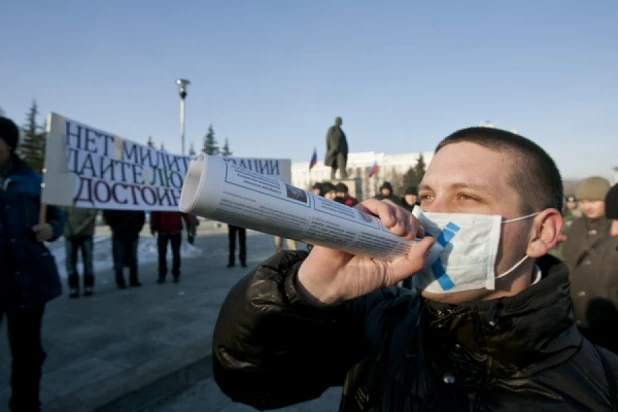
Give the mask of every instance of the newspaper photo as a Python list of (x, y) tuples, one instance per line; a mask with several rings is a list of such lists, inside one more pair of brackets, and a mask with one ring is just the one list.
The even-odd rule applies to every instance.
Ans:
[(367, 256), (382, 260), (391, 260), (406, 254), (415, 241), (407, 240), (393, 234), (375, 217), (350, 207), (316, 195), (273, 178), (231, 164), (218, 157), (203, 154), (190, 162), (181, 192), (179, 207), (181, 211), (272, 235), (339, 250), (352, 254)]

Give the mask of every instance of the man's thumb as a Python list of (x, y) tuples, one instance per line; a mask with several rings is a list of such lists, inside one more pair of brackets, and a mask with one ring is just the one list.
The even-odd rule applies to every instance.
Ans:
[(414, 244), (410, 249), (407, 256), (407, 260), (414, 265), (416, 271), (420, 271), (423, 267), (426, 259), (431, 249), (435, 243), (435, 238), (427, 236), (422, 239)]

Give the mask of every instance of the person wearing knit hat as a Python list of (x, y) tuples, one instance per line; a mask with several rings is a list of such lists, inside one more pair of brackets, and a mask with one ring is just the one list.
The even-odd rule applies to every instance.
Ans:
[[(43, 316), (47, 302), (61, 295), (62, 289), (58, 270), (53, 256), (45, 243), (55, 241), (62, 235), (66, 221), (64, 214), (55, 206), (42, 206), (40, 201), (42, 177), (22, 160), (16, 151), (19, 141), (19, 129), (11, 119), (0, 116), (0, 192), (0, 322), (6, 319), (12, 358), (12, 393), (9, 410), (0, 406), (0, 410), (25, 411), (40, 411), (39, 395), (42, 366), (45, 356), (41, 340)], [(44, 222), (39, 221), (41, 207), (46, 207), (46, 218)]]
[(328, 182), (323, 182), (320, 187), (321, 191), (320, 195), (325, 198), (330, 200), (334, 200), (336, 196), (336, 188), (332, 183)]
[(0, 136), (3, 141), (8, 147), (11, 153), (17, 148), (19, 141), (19, 130), (16, 124), (12, 120), (2, 116), (0, 116)]
[(375, 195), (375, 198), (379, 200), (389, 200), (396, 204), (396, 205), (401, 206), (401, 198), (395, 195), (392, 184), (386, 180), (379, 188), (379, 194)]
[(345, 205), (353, 207), (359, 203), (357, 199), (349, 195), (349, 189), (346, 184), (339, 182), (335, 187), (336, 196), (334, 200)]
[(311, 187), (310, 191), (316, 195), (318, 195), (318, 197), (321, 193), (321, 183), (317, 182)]
[(585, 179), (578, 184), (576, 191), (576, 197), (580, 202), (585, 201), (591, 202), (596, 201), (604, 202), (606, 195), (610, 188), (610, 184), (608, 180), (602, 177), (594, 176)]
[(416, 186), (408, 186), (405, 191), (403, 198), (401, 199), (401, 203), (404, 208), (409, 211), (412, 212), (412, 211), (416, 205), (420, 206), (420, 202), (418, 200), (418, 190)]
[(563, 244), (561, 252), (570, 272), (571, 296), (575, 318), (582, 333), (592, 342), (618, 353), (618, 337), (613, 336), (615, 327), (618, 323), (618, 296), (607, 292), (618, 289), (618, 237), (611, 237), (612, 220), (606, 214), (610, 203), (605, 201), (610, 191), (610, 184), (607, 179), (596, 176), (585, 179), (578, 184), (575, 195), (579, 201), (583, 216), (572, 223), (567, 239)]
[(605, 208), (606, 218), (612, 221), (610, 232), (611, 236), (618, 237), (618, 182), (609, 190), (606, 196), (605, 201)]

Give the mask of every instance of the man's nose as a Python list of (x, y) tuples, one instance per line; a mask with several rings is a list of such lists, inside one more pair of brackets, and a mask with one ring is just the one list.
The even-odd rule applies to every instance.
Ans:
[(610, 232), (611, 236), (616, 237), (618, 237), (618, 219), (612, 221), (612, 226), (611, 224)]

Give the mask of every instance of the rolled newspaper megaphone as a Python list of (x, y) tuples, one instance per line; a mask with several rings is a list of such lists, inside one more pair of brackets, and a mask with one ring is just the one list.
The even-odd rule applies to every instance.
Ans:
[(340, 250), (356, 255), (363, 255), (382, 260), (389, 260), (406, 254), (414, 241), (404, 239), (393, 234), (375, 217), (340, 203), (329, 200), (265, 175), (254, 172), (227, 162), (223, 158), (202, 154), (190, 162), (181, 192), (179, 207), (180, 211), (276, 236)]

